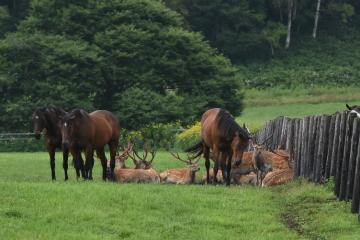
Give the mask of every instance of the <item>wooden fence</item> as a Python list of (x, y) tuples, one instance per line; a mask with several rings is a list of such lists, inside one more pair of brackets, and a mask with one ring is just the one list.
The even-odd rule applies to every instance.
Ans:
[(352, 205), (351, 212), (359, 214), (360, 219), (360, 146), (359, 138), (360, 132), (360, 118), (348, 111), (344, 111), (330, 115), (310, 116), (300, 119), (292, 119), (285, 117), (279, 117), (267, 123), (264, 128), (257, 133), (254, 137), (254, 141), (260, 143), (272, 136), (265, 144), (270, 149), (285, 149), (289, 151), (291, 160), (291, 165), (295, 172), (295, 176), (301, 176), (317, 183), (324, 183), (329, 177), (333, 177), (335, 181), (335, 187), (334, 192), (339, 200), (352, 200)]

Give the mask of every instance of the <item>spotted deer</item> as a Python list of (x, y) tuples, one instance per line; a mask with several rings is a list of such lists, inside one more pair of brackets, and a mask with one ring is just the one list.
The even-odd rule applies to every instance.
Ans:
[(180, 184), (191, 184), (195, 182), (196, 176), (196, 172), (200, 170), (198, 163), (200, 158), (198, 158), (194, 162), (194, 158), (187, 156), (187, 159), (182, 159), (179, 155), (178, 153), (172, 153), (171, 151), (171, 155), (176, 159), (187, 164), (188, 166), (184, 168), (179, 168), (169, 169), (160, 173), (159, 175), (160, 175), (161, 182), (167, 183)]
[(267, 174), (263, 180), (262, 184), (263, 188), (265, 186), (273, 186), (287, 183), (293, 180), (294, 176), (294, 173), (292, 169), (288, 168), (289, 169), (284, 169), (276, 170)]

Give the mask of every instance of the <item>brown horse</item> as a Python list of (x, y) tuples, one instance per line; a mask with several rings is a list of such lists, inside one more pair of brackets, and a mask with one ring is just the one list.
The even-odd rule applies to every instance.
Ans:
[[(40, 139), (42, 130), (45, 130), (45, 145), (50, 157), (50, 161), (52, 180), (56, 180), (55, 171), (55, 153), (56, 149), (61, 149), (62, 145), (62, 138), (60, 126), (60, 119), (67, 113), (63, 109), (59, 108), (49, 107), (45, 107), (43, 108), (36, 108), (33, 113), (32, 117), (34, 130), (34, 135), (36, 139)], [(63, 166), (65, 177), (65, 181), (68, 180), (68, 176), (67, 172), (68, 166), (68, 151), (63, 149)]]
[[(232, 115), (220, 108), (215, 108), (207, 111), (202, 115), (201, 124), (201, 136), (202, 140), (194, 146), (185, 151), (195, 154), (195, 157), (204, 154), (207, 177), (207, 182), (209, 182), (209, 174), (210, 162), (209, 158), (210, 150), (211, 149), (214, 156), (215, 162), (220, 161), (222, 173), (226, 180), (226, 185), (229, 186), (231, 177), (230, 174), (232, 164), (240, 165), (243, 153), (247, 147), (251, 138), (249, 133), (246, 128), (241, 128), (235, 121)], [(218, 168), (218, 164), (215, 164), (214, 171), (214, 179), (216, 179)], [(225, 167), (227, 171), (225, 173)]]
[[(94, 162), (94, 150), (96, 150), (97, 156), (100, 158), (103, 170), (103, 180), (106, 180), (107, 161), (104, 150), (104, 146), (108, 143), (110, 150), (110, 166), (112, 179), (114, 175), (115, 159), (118, 145), (120, 130), (119, 121), (111, 112), (103, 110), (98, 110), (91, 113), (90, 114), (81, 109), (75, 109), (65, 115), (62, 121), (62, 142), (65, 149), (69, 149), (75, 160), (75, 166), (78, 178), (81, 170), (82, 177), (85, 179), (92, 179), (92, 170)], [(81, 155), (81, 151), (85, 151), (86, 162), (84, 167)]]

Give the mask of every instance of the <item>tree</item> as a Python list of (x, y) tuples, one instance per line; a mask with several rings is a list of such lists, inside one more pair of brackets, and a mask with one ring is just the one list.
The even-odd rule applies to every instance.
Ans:
[(319, 16), (320, 10), (321, 0), (318, 0), (317, 3), (316, 11), (315, 15), (314, 26), (312, 34), (312, 36), (315, 40), (317, 31), (318, 23)]
[[(236, 115), (241, 112), (241, 104), (242, 94), (238, 91), (239, 85), (234, 76), (234, 70), (229, 61), (221, 55), (206, 42), (201, 34), (187, 31), (180, 16), (175, 12), (165, 7), (160, 1), (140, 0), (124, 0), (102, 1), (90, 0), (80, 1), (38, 0), (33, 2), (29, 17), (20, 23), (17, 34), (8, 36), (3, 42), (3, 46), (0, 50), (4, 63), (1, 72), (5, 79), (11, 80), (3, 86), (11, 90), (4, 98), (5, 102), (17, 102), (20, 96), (28, 96), (27, 100), (33, 105), (48, 104), (64, 106), (68, 108), (82, 107), (88, 110), (103, 108), (116, 112), (124, 126), (138, 128), (151, 123), (180, 120), (186, 124), (198, 119), (202, 112), (211, 107), (224, 107)], [(19, 51), (14, 51), (20, 46), (29, 46)], [(132, 112), (138, 110), (142, 117), (127, 110)]]
[(290, 47), (291, 31), (292, 24), (293, 12), (293, 0), (288, 0), (288, 10), (287, 27), (287, 32), (285, 44), (285, 49), (288, 49)]

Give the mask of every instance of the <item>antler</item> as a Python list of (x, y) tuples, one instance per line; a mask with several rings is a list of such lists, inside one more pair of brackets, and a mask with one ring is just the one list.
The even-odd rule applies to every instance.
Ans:
[(192, 161), (197, 157), (193, 158), (195, 157), (189, 157), (191, 156), (187, 155), (187, 160), (182, 159), (179, 155), (180, 154), (176, 153), (170, 152), (170, 153), (172, 156), (180, 161), (181, 161), (189, 165), (197, 164), (200, 159), (200, 158), (199, 156), (195, 162)]
[(273, 134), (273, 133), (270, 135), (261, 143), (258, 145), (263, 145), (272, 138)]
[(147, 148), (143, 150), (145, 151), (144, 152), (142, 157), (136, 152), (138, 151), (133, 150), (133, 155), (131, 156), (130, 154), (129, 156), (133, 161), (136, 167), (136, 168), (140, 168), (142, 162), (145, 166), (144, 168), (146, 169), (150, 168), (154, 159), (156, 155), (156, 153), (154, 150), (150, 151), (151, 157), (151, 159), (149, 160), (147, 160), (148, 155), (149, 151)]

